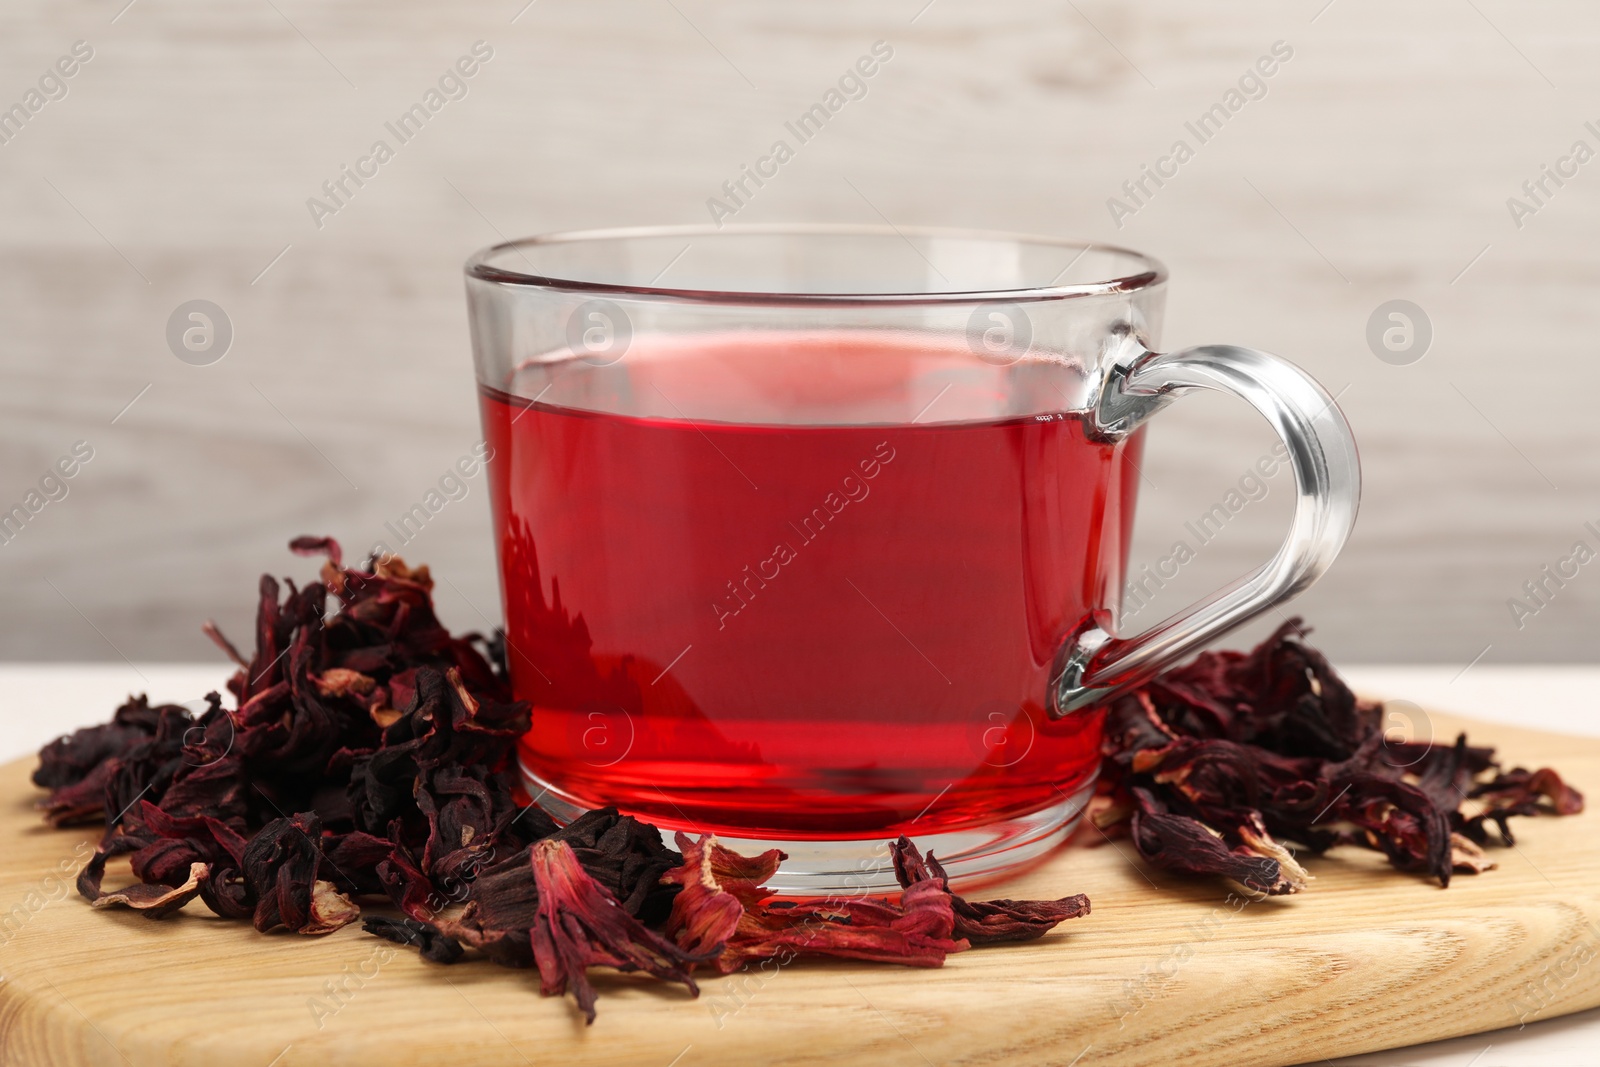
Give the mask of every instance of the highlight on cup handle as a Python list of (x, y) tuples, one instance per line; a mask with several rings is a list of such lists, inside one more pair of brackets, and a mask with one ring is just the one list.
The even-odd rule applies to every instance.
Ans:
[(1260, 350), (1228, 345), (1205, 345), (1170, 353), (1151, 353), (1128, 332), (1116, 341), (1122, 350), (1109, 365), (1094, 412), (1097, 429), (1111, 436), (1126, 435), (1174, 398), (1196, 390), (1221, 391), (1242, 399), (1268, 420), (1287, 447), (1296, 487), (1296, 502), (1289, 533), (1274, 557), (1253, 573), (1136, 636), (1120, 637), (1093, 620), (1067, 640), (1059, 652), (1050, 688), (1050, 714), (1055, 719), (1095, 705), (1141, 683), (1219, 637), (1302, 592), (1324, 573), (1344, 544), (1354, 526), (1360, 499), (1360, 461), (1351, 429), (1332, 396), (1308, 374), (1288, 361)]

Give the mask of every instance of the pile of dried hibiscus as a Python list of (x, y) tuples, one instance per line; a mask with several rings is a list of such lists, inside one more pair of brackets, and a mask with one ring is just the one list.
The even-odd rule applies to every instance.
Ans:
[[(251, 920), (257, 929), (327, 934), (359, 918), (358, 898), (388, 898), (405, 918), (366, 917), (367, 932), (418, 948), (429, 960), (451, 964), (473, 951), (505, 966), (536, 967), (546, 996), (570, 992), (593, 1021), (592, 965), (642, 972), (694, 988), (695, 966), (731, 972), (752, 961), (818, 955), (932, 967), (972, 945), (1032, 939), (1089, 910), (1089, 899), (968, 901), (951, 892), (940, 864), (903, 837), (891, 845), (900, 897), (847, 896), (798, 902), (775, 899), (765, 887), (783, 855), (739, 856), (708, 836), (667, 849), (657, 828), (604, 808), (562, 826), (516, 796), (515, 740), (530, 727), (530, 706), (511, 699), (500, 639), (450, 635), (434, 616), (429, 573), (391, 557), (346, 569), (333, 539), (298, 538), (293, 551), (327, 557), (319, 580), (300, 589), (262, 576), (254, 653), (248, 661), (210, 625), (206, 631), (241, 668), (229, 684), (236, 711), (211, 694), (203, 714), (135, 697), (106, 722), (46, 745), (33, 781), (51, 792), (41, 806), (52, 825), (102, 821), (105, 834), (77, 884), (95, 907), (125, 906), (160, 919), (198, 898), (220, 916)], [(1452, 870), (1483, 870), (1488, 821), (1509, 841), (1509, 815), (1582, 810), (1582, 798), (1551, 770), (1500, 772), (1490, 749), (1386, 741), (1380, 707), (1357, 701), (1321, 658), (1284, 628), (1253, 652), (1206, 654), (1109, 707), (1098, 824), (1125, 827), (1146, 860), (1178, 872), (1228, 877), (1264, 892), (1294, 892), (1308, 877), (1281, 840), (1319, 851), (1346, 842), (1382, 849), (1397, 867), (1448, 879)], [(137, 883), (112, 892), (101, 889), (108, 859), (128, 854)]]
[[(432, 961), (454, 963), (471, 949), (502, 965), (537, 968), (546, 996), (570, 991), (592, 1022), (595, 995), (585, 973), (591, 965), (643, 972), (695, 988), (692, 969), (703, 964), (727, 973), (755, 960), (813, 954), (932, 967), (974, 944), (1031, 939), (1089, 910), (1088, 898), (971, 903), (951, 893), (938, 862), (902, 838), (890, 848), (904, 889), (897, 900), (856, 896), (798, 903), (777, 900), (763, 887), (784, 855), (739, 856), (707, 837), (667, 849), (657, 828), (611, 809), (594, 810), (564, 826), (516, 798), (515, 743), (530, 727), (531, 707), (511, 699), (501, 641), (446, 632), (433, 611), (429, 571), (389, 558), (347, 569), (332, 538), (299, 538), (289, 547), (303, 555), (326, 555), (320, 580), (283, 595), (271, 576), (261, 578), (254, 654), (248, 661), (212, 626), (206, 632), (240, 667), (229, 685), (238, 710), (227, 710), (214, 692), (198, 718), (184, 707), (132, 699), (108, 722), (56, 740), (42, 750), (34, 783), (51, 791), (41, 806), (52, 825), (103, 821), (103, 839), (78, 878), (78, 891), (96, 907), (121, 906), (161, 919), (197, 898), (222, 917), (251, 920), (258, 930), (327, 934), (360, 918), (356, 897), (388, 898), (406, 918), (366, 918), (367, 932), (417, 947)], [(112, 892), (101, 889), (108, 859), (127, 854), (138, 883)]]
[(1483, 850), (1491, 821), (1505, 844), (1514, 844), (1507, 820), (1514, 815), (1577, 814), (1584, 799), (1552, 769), (1502, 771), (1492, 748), (1468, 746), (1464, 733), (1447, 745), (1398, 738), (1389, 732), (1383, 704), (1358, 700), (1319, 653), (1305, 644), (1299, 619), (1292, 619), (1251, 652), (1208, 652), (1110, 704), (1106, 714), (1101, 775), (1094, 820), (1103, 829), (1126, 829), (1141, 856), (1155, 865), (1185, 874), (1225, 876), (1261, 892), (1280, 894), (1302, 890), (1309, 876), (1283, 840), (1320, 854), (1335, 845), (1354, 844), (1382, 851), (1396, 868), (1430, 876), (1447, 886), (1453, 872), (1477, 873), (1493, 867)]

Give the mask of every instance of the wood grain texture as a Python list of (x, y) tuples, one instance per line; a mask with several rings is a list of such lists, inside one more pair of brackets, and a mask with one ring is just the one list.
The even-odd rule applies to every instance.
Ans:
[[(97, 447), (94, 463), (0, 555), (9, 609), (0, 620), (0, 655), (10, 659), (198, 659), (212, 652), (195, 626), (204, 617), (247, 632), (255, 574), (292, 567), (285, 540), (309, 531), (368, 546), (478, 437), (459, 266), (470, 250), (506, 236), (577, 227), (706, 221), (705, 202), (877, 38), (894, 44), (894, 61), (737, 219), (970, 225), (1117, 241), (1160, 255), (1173, 270), (1166, 343), (1252, 343), (1301, 362), (1338, 394), (1362, 445), (1367, 493), (1354, 541), (1303, 605), (1336, 660), (1466, 663), (1492, 643), (1487, 662), (1592, 660), (1600, 582), (1585, 575), (1519, 631), (1504, 603), (1583, 534), (1600, 492), (1592, 416), (1599, 328), (1600, 164), (1589, 165), (1518, 229), (1505, 203), (1595, 120), (1600, 7), (1587, 1), (1309, 0), (1027, 2), (706, 0), (492, 0), (218, 4), (201, 1), (13, 0), (0, 14), (0, 107), (15, 102), (75, 39), (93, 44), (97, 56), (0, 153), (0, 507), (13, 505), (76, 439)], [(1153, 561), (1269, 447), (1268, 430), (1234, 406), (1180, 403), (1155, 425), (1140, 507), (1140, 559)], [(497, 50), (470, 88), (320, 229), (304, 205), (477, 39)], [(413, 551), (453, 581), (440, 603), (452, 626), (478, 626), (498, 612), (484, 496), (479, 486), (432, 521)], [(1278, 39), (1296, 56), (1140, 213), (1116, 227), (1105, 205)], [(1163, 614), (1267, 558), (1284, 531), (1282, 486), (1203, 551), (1158, 605)], [(233, 350), (213, 367), (187, 367), (166, 350), (164, 324), (178, 303), (201, 296), (223, 305), (236, 327)], [(1366, 348), (1367, 316), (1395, 297), (1420, 303), (1434, 320), (1433, 350), (1413, 367), (1383, 365)]]
[[(1493, 1029), (1599, 1005), (1600, 846), (1589, 817), (1522, 821), (1516, 848), (1493, 850), (1499, 869), (1441, 888), (1391, 871), (1374, 855), (1350, 849), (1308, 864), (1316, 880), (1305, 894), (1247, 903), (1219, 884), (1184, 883), (1133, 861), (1126, 842), (1090, 848), (1081, 838), (1023, 877), (982, 894), (1037, 897), (1087, 891), (1094, 912), (1035, 943), (961, 953), (933, 971), (803, 960), (775, 972), (705, 978), (698, 1001), (679, 988), (599, 972), (599, 1020), (587, 1030), (568, 1000), (540, 999), (533, 974), (477, 963), (441, 968), (350, 928), (326, 937), (266, 936), (210, 916), (199, 904), (159, 924), (126, 912), (97, 913), (61, 886), (87, 850), (83, 833), (47, 830), (36, 822), (25, 760), (0, 768), (0, 823), (9, 845), (0, 856), (0, 961), (0, 1060), (13, 1067), (78, 1065), (325, 1064), (486, 1064), (801, 1065), (854, 1062), (894, 1065), (1224, 1065), (1279, 1067)], [(1519, 764), (1555, 764), (1592, 797), (1600, 791), (1600, 742), (1435, 717), (1435, 738), (1465, 727)]]

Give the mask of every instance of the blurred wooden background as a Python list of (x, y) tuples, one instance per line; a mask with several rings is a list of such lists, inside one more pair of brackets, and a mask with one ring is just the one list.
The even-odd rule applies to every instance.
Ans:
[[(0, 511), (13, 505), (80, 439), (95, 455), (1, 552), (0, 658), (209, 659), (204, 617), (247, 640), (256, 573), (311, 574), (282, 547), (294, 533), (332, 533), (356, 550), (417, 501), (478, 437), (459, 269), (469, 251), (503, 237), (572, 227), (704, 221), (705, 201), (880, 38), (895, 57), (738, 217), (967, 225), (1118, 241), (1161, 256), (1172, 270), (1166, 345), (1232, 340), (1296, 359), (1338, 394), (1363, 447), (1367, 489), (1357, 535), (1333, 571), (1300, 605), (1336, 658), (1449, 662), (1595, 659), (1600, 561), (1584, 567), (1519, 629), (1506, 602), (1600, 523), (1595, 395), (1600, 161), (1587, 163), (1518, 228), (1505, 201), (1570, 150), (1600, 115), (1600, 9), (1574, 0), (1519, 5), (1506, 0), (1152, 2), (588, 0), (309, 3), (304, 0), (12, 0), (0, 13), (0, 108), (16, 103), (81, 39), (94, 55), (0, 150)], [(1271, 445), (1267, 430), (1241, 408), (1197, 398), (1162, 416), (1153, 440), (1139, 527), (1141, 559), (1156, 558)], [(450, 579), (439, 592), (447, 622), (481, 626), (499, 614), (481, 477), (407, 549)], [(1105, 204), (1280, 40), (1294, 57), (1142, 210), (1116, 227)], [(481, 39), (494, 58), (320, 230), (305, 205)], [(1137, 619), (1145, 623), (1266, 558), (1282, 532), (1290, 494), (1283, 475)], [(168, 351), (165, 323), (178, 304), (200, 297), (226, 310), (235, 338), (220, 363), (191, 367)], [(1433, 323), (1432, 349), (1410, 366), (1380, 362), (1365, 341), (1368, 316), (1392, 298), (1417, 302)]]

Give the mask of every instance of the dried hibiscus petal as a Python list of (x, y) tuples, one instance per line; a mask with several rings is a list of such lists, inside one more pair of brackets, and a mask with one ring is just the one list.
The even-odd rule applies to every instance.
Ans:
[(90, 905), (97, 908), (121, 906), (139, 911), (148, 918), (160, 919), (180, 909), (200, 894), (202, 884), (208, 876), (209, 870), (206, 864), (197, 862), (191, 865), (186, 880), (176, 887), (163, 884), (138, 883), (127, 888), (95, 896)]
[(1472, 818), (1464, 820), (1460, 830), (1476, 844), (1483, 844), (1487, 837), (1484, 824), (1492, 821), (1498, 826), (1500, 837), (1507, 845), (1515, 843), (1507, 819), (1517, 815), (1533, 815), (1545, 812), (1560, 815), (1580, 814), (1584, 806), (1584, 798), (1580, 792), (1564, 782), (1558, 773), (1549, 767), (1530, 772), (1522, 767), (1496, 775), (1492, 780), (1475, 785), (1467, 796), (1482, 802), (1483, 810)]
[(1180, 873), (1224, 876), (1260, 892), (1287, 892), (1278, 861), (1273, 858), (1230, 849), (1217, 832), (1198, 820), (1184, 815), (1171, 813), (1147, 790), (1136, 788), (1132, 791), (1137, 804), (1131, 818), (1131, 836), (1141, 855), (1157, 865)]
[(413, 861), (403, 848), (395, 847), (385, 859), (379, 861), (375, 868), (376, 876), (394, 903), (409, 917), (421, 920), (430, 919), (438, 909), (437, 898), (431, 881)]
[(352, 922), (359, 916), (359, 910), (333, 883), (317, 877), (323, 863), (320, 819), (313, 813), (302, 813), (267, 824), (251, 841), (243, 855), (243, 873), (256, 902), (253, 923), (262, 933), (281, 928), (307, 934), (326, 934)]
[(359, 831), (333, 835), (325, 833), (321, 843), (323, 855), (321, 874), (347, 893), (368, 894), (383, 894), (386, 888), (377, 870), (379, 864), (390, 857), (395, 847), (389, 840)]
[(320, 935), (330, 933), (355, 921), (360, 915), (360, 908), (329, 881), (318, 879), (313, 884), (307, 921), (295, 930), (303, 935)]
[(433, 962), (448, 964), (460, 961), (464, 955), (464, 950), (460, 942), (442, 932), (431, 923), (409, 918), (399, 920), (380, 917), (369, 917), (363, 920), (363, 928), (366, 932), (393, 942), (418, 948), (422, 957)]
[(1450, 813), (1436, 805), (1422, 790), (1408, 783), (1369, 772), (1340, 772), (1331, 782), (1338, 794), (1328, 813), (1331, 818), (1352, 824), (1357, 829), (1350, 839), (1364, 838), (1369, 847), (1384, 852), (1397, 869), (1426, 872), (1447, 886), (1452, 871)]
[(684, 862), (660, 876), (663, 883), (682, 887), (673, 901), (668, 924), (680, 946), (694, 953), (718, 953), (733, 938), (745, 913), (772, 897), (763, 884), (775, 874), (785, 854), (775, 848), (750, 858), (728, 849), (707, 835), (696, 841), (681, 832), (675, 836)]
[(774, 958), (785, 960), (804, 954), (922, 966), (940, 966), (948, 954), (967, 948), (967, 941), (951, 939), (955, 921), (949, 892), (931, 880), (907, 887), (898, 903), (872, 898), (831, 899), (793, 903), (771, 903), (772, 893), (759, 884), (773, 874), (782, 855), (777, 850), (746, 858), (723, 847), (707, 834), (696, 841), (679, 832), (677, 842), (684, 855), (684, 865), (664, 875), (662, 880), (682, 887), (667, 926), (683, 948), (699, 953), (714, 954), (714, 964), (721, 973), (731, 973), (751, 961)]
[(673, 896), (672, 887), (661, 885), (663, 873), (683, 863), (683, 856), (664, 845), (659, 829), (630, 816), (621, 815), (614, 807), (589, 811), (559, 830), (553, 828), (547, 836), (568, 842), (587, 871), (621, 902), (628, 912), (651, 924), (656, 924), (665, 918)]
[(237, 869), (213, 867), (208, 878), (201, 885), (201, 899), (216, 915), (235, 920), (246, 920), (253, 916), (254, 902), (243, 876)]
[[(541, 896), (532, 866), (531, 848), (478, 872), (471, 889), (471, 896), (458, 918), (438, 920), (438, 925), (446, 934), (479, 951), (501, 966), (530, 967), (534, 965), (530, 932), (536, 922)], [(412, 918), (425, 918), (412, 912)]]
[(801, 902), (791, 907), (770, 904), (746, 912), (735, 935), (715, 960), (718, 969), (727, 974), (753, 961), (776, 958), (784, 961), (799, 955), (815, 955), (923, 967), (940, 967), (948, 955), (969, 948), (968, 942), (952, 938), (954, 919), (949, 893), (926, 881), (904, 890), (898, 903), (872, 897)]
[(536, 843), (531, 850), (531, 864), (540, 899), (531, 932), (532, 952), (540, 974), (542, 995), (560, 995), (570, 990), (589, 1024), (595, 1019), (595, 993), (587, 978), (587, 968), (598, 965), (612, 967), (625, 972), (642, 970), (659, 979), (683, 983), (696, 996), (699, 991), (688, 969), (698, 958), (628, 915), (615, 898), (584, 871), (569, 843), (553, 840)]
[[(1079, 894), (1054, 900), (1023, 900), (1003, 899), (972, 902), (950, 892), (954, 920), (953, 937), (967, 941), (973, 946), (1038, 938), (1063, 921), (1090, 913), (1090, 901), (1086, 895)], [(910, 840), (903, 836), (890, 846), (895, 870), (901, 886), (907, 888), (919, 883), (931, 883), (949, 893), (949, 880), (943, 868), (931, 853), (925, 859)]]

